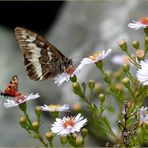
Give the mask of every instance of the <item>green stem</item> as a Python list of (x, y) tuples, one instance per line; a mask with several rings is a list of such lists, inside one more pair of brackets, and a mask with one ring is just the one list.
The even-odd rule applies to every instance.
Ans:
[[(52, 139), (49, 143), (51, 148), (53, 148), (53, 144)], [(63, 145), (62, 146), (63, 148)]]
[(44, 146), (45, 147), (49, 148), (48, 147), (48, 144), (46, 143), (45, 142), (39, 132), (40, 131), (34, 131), (37, 135), (37, 137), (39, 140)]

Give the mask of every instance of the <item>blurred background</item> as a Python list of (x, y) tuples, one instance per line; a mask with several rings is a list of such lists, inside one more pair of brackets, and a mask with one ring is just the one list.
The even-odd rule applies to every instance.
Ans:
[[(144, 35), (142, 30), (135, 31), (126, 27), (131, 20), (136, 20), (143, 16), (147, 16), (148, 12), (148, 1), (144, 0), (118, 0), (120, 1), (112, 0), (100, 0), (98, 1), (58, 1), (56, 2), (48, 1), (40, 2), (42, 1), (32, 2), (27, 1), (19, 2), (11, 2), (1, 1), (0, 4), (0, 67), (1, 71), (0, 75), (0, 89), (3, 91), (13, 75), (18, 75), (19, 81), (19, 91), (28, 94), (32, 92), (40, 92), (41, 97), (35, 101), (30, 101), (28, 104), (28, 109), (33, 120), (35, 120), (34, 112), (33, 112), (35, 105), (52, 104), (74, 104), (79, 103), (78, 99), (72, 92), (71, 86), (70, 82), (64, 83), (61, 87), (57, 87), (52, 80), (42, 81), (31, 81), (27, 75), (23, 61), (22, 53), (16, 41), (14, 33), (14, 28), (17, 26), (25, 27), (39, 33), (59, 49), (66, 56), (73, 59), (76, 64), (84, 57), (97, 50), (102, 50), (110, 48), (114, 50), (110, 56), (112, 57), (116, 54), (121, 52), (118, 46), (118, 41), (125, 38), (128, 43), (132, 40), (138, 40), (143, 42)], [(8, 109), (5, 109), (2, 104), (3, 100), (1, 98), (0, 117), (0, 146), (11, 147), (22, 146), (26, 147), (40, 145), (37, 141), (27, 136), (27, 134), (19, 125), (19, 118), (23, 113), (16, 107)], [(81, 82), (91, 79), (99, 80), (97, 72), (98, 70), (93, 66), (89, 66), (80, 73), (79, 78)], [(100, 140), (90, 136), (86, 146), (103, 146), (106, 141), (104, 143)], [(49, 124), (49, 114), (45, 114), (43, 117), (42, 133), (48, 130)], [(105, 62), (108, 67), (113, 68), (110, 63), (112, 58), (108, 58)], [(132, 50), (131, 47), (128, 48)]]

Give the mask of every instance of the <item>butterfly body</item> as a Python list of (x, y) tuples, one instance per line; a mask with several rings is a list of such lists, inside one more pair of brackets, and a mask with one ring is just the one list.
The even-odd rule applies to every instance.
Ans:
[(62, 73), (71, 66), (74, 71), (74, 68), (72, 60), (63, 55), (59, 50), (46, 40), (38, 34), (34, 32), (24, 28), (20, 27), (16, 27), (15, 30), (15, 32), (16, 38), (19, 44), (21, 49), (23, 50), (24, 62), (29, 77), (34, 80), (43, 80), (55, 78), (57, 75)]

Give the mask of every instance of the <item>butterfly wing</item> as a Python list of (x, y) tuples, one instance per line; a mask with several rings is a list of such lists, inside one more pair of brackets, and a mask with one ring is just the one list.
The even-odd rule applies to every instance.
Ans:
[(15, 74), (11, 79), (10, 82), (7, 86), (3, 94), (8, 96), (15, 97), (15, 95), (18, 91), (18, 78)]
[(16, 27), (15, 30), (15, 32), (16, 38), (19, 44), (21, 49), (23, 50), (24, 62), (29, 77), (34, 80), (40, 80), (49, 79), (53, 78), (64, 71), (72, 62), (71, 59), (69, 59), (66, 57), (55, 47), (38, 34), (34, 32), (24, 28), (20, 27)]

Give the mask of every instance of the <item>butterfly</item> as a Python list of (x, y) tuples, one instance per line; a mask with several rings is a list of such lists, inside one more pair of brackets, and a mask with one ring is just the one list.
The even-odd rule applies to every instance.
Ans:
[(15, 29), (15, 33), (17, 41), (18, 41), (19, 45), (23, 52), (24, 62), (29, 77), (34, 80), (41, 80), (52, 79), (56, 77), (58, 75), (63, 73), (64, 72), (71, 73), (73, 72), (75, 68), (72, 60), (63, 55), (59, 50), (46, 40), (40, 35), (30, 30), (20, 27), (16, 27)]
[(5, 97), (15, 97), (19, 95), (20, 93), (18, 91), (18, 78), (15, 74), (11, 79), (9, 83), (4, 91), (5, 92), (1, 92), (1, 95)]
[(17, 75), (14, 75), (11, 79), (9, 83), (3, 93), (2, 90), (0, 94), (0, 95), (6, 97), (15, 97), (15, 100), (17, 103), (20, 99), (23, 100), (25, 99), (25, 95), (23, 95), (23, 94), (18, 92), (18, 79)]

